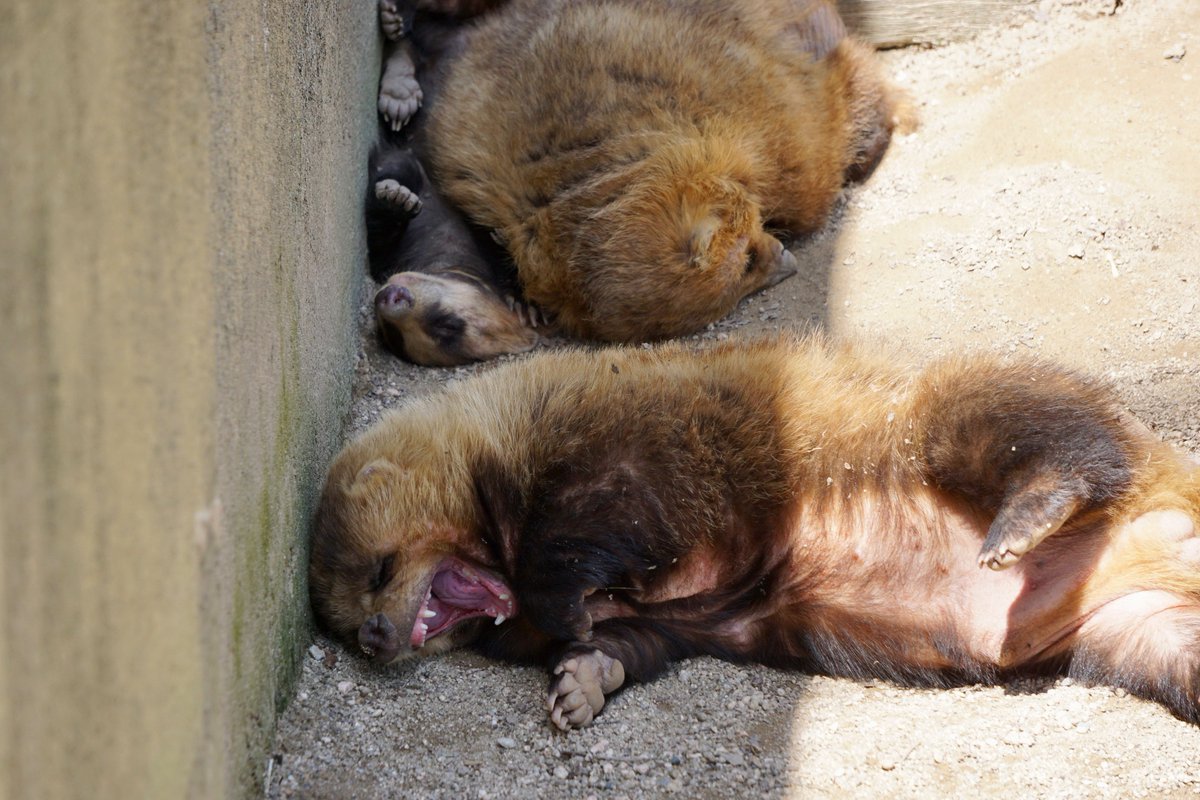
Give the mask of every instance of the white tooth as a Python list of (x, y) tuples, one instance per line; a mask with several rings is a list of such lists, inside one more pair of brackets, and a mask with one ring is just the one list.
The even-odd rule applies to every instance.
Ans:
[(497, 598), (503, 601), (507, 601), (510, 599), (510, 595), (506, 593), (500, 593)]
[(501, 625), (506, 619), (505, 614), (497, 614), (495, 618), (495, 625)]
[(421, 612), (421, 617), (426, 619), (430, 619), (438, 616), (438, 612), (430, 609), (423, 609)]

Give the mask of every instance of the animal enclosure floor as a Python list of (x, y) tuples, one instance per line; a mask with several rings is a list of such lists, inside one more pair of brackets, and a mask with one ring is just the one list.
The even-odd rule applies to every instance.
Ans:
[[(922, 128), (897, 141), (870, 182), (849, 192), (829, 230), (796, 248), (801, 274), (743, 303), (734, 316), (696, 338), (717, 339), (809, 323), (844, 336), (904, 343), (922, 357), (965, 345), (1042, 354), (1111, 378), (1133, 411), (1165, 439), (1200, 454), (1200, 4), (1193, 0), (1128, 0), (1112, 14), (1112, 4), (1047, 2), (1030, 6), (1011, 24), (957, 45), (886, 53), (889, 67), (920, 105)], [(459, 653), (382, 670), (320, 636), (305, 659), (297, 694), (280, 721), (268, 778), (269, 797), (338, 798), (900, 797), (1179, 798), (1200, 796), (1200, 729), (1176, 720), (1160, 707), (1115, 692), (1048, 680), (948, 690), (914, 690), (701, 660), (688, 661), (652, 685), (632, 687), (614, 699), (592, 728), (565, 735), (551, 729), (544, 708), (545, 674)], [(371, 334), (364, 281), (363, 342), (349, 436), (373, 422), (386, 407), (489, 366), (444, 370), (409, 367), (381, 350)]]

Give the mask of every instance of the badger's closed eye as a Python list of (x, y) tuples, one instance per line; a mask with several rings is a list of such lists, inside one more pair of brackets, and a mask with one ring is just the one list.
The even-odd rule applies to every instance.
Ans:
[(745, 261), (745, 265), (744, 269), (747, 274), (753, 271), (758, 262), (756, 251), (752, 248), (747, 251)]
[(376, 592), (383, 588), (391, 579), (393, 572), (395, 554), (389, 554), (377, 562), (371, 576), (369, 587), (369, 591)]

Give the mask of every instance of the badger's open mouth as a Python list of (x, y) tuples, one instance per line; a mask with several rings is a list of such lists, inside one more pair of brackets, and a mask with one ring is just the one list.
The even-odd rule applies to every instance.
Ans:
[(477, 617), (492, 617), (498, 625), (517, 614), (517, 605), (512, 591), (501, 578), (486, 570), (472, 566), (456, 558), (448, 558), (439, 565), (417, 614), (410, 638), (412, 649), (420, 648), (429, 640), (447, 631), (462, 621)]

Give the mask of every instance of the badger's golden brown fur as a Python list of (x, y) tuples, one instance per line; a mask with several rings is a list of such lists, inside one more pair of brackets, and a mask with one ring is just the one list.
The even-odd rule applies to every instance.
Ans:
[(741, 298), (790, 273), (794, 261), (775, 236), (810, 233), (824, 223), (844, 182), (866, 176), (885, 150), (901, 108), (869, 49), (848, 39), (830, 3), (811, 0), (515, 0), (487, 16), (469, 36), (462, 57), (453, 64), (427, 124), (436, 180), (452, 201), (477, 223), (499, 233), (515, 261), (526, 298), (554, 316), (565, 333), (611, 341), (637, 341), (692, 332), (728, 313)]
[(988, 357), (951, 358), (918, 372), (899, 367), (889, 358), (809, 340), (782, 339), (692, 353), (673, 347), (551, 354), (500, 368), (397, 411), (346, 447), (330, 471), (316, 520), (310, 572), (314, 606), (331, 628), (385, 662), (470, 642), (491, 655), (544, 663), (553, 669), (551, 715), (561, 727), (586, 724), (625, 679), (650, 680), (675, 659), (701, 654), (923, 685), (995, 680), (1032, 671), (1059, 671), (1157, 700), (1185, 719), (1200, 721), (1200, 470), (1121, 413), (1107, 388), (1070, 371), (1037, 361), (1007, 363)]

